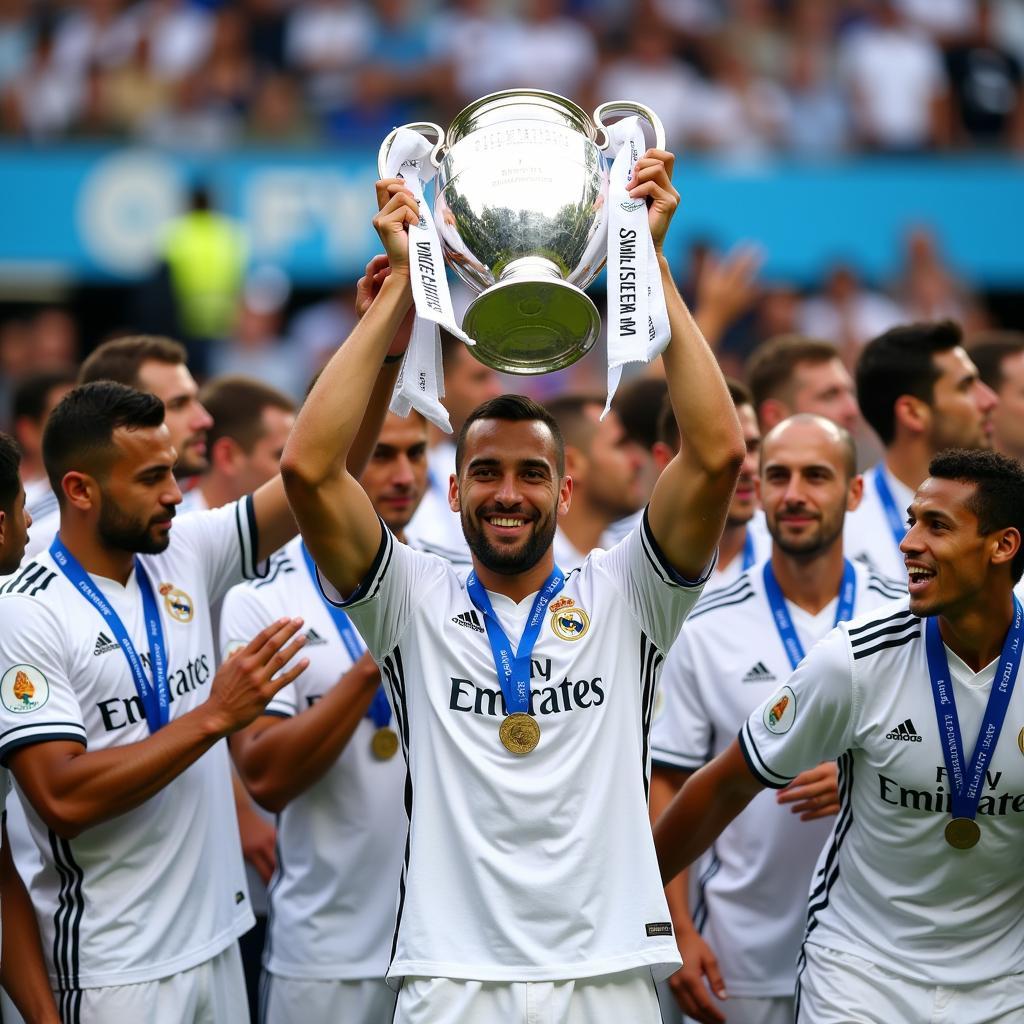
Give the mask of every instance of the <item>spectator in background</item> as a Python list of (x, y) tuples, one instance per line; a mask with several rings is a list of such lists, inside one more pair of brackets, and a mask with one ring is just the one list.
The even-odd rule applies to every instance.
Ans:
[(700, 107), (702, 87), (693, 69), (674, 55), (672, 34), (665, 25), (644, 18), (634, 21), (629, 32), (627, 48), (608, 62), (597, 77), (590, 107), (608, 100), (627, 98), (646, 104), (658, 114), (665, 128), (667, 150), (678, 151), (693, 130)]
[(351, 107), (357, 93), (359, 71), (369, 55), (374, 36), (374, 23), (369, 9), (358, 0), (312, 0), (292, 8), (286, 31), (285, 51), (289, 65), (303, 75), (310, 105), (317, 116), (327, 119), (334, 112)]
[(336, 349), (340, 339), (346, 338), (356, 324), (353, 309), (354, 296), (351, 288), (341, 288), (322, 300), (299, 311), (290, 322), (287, 333), (294, 347), (301, 352), (310, 378), (323, 367)]
[(968, 354), (977, 367), (983, 382), (998, 396), (998, 403), (992, 414), (992, 445), (996, 450), (1024, 462), (1024, 333), (1005, 331), (979, 335), (968, 349)]
[(209, 358), (209, 344), (225, 339), (229, 332), (237, 304), (246, 262), (246, 247), (240, 226), (232, 219), (214, 209), (209, 187), (197, 183), (192, 190), (188, 211), (170, 225), (164, 247), (164, 257), (168, 267), (180, 324), (189, 341), (190, 359), (200, 377), (204, 374)]
[(52, 534), (47, 537), (45, 527), (47, 520), (55, 521), (58, 512), (57, 499), (53, 492), (43, 463), (42, 450), (42, 436), (47, 419), (60, 400), (76, 383), (76, 374), (69, 368), (62, 370), (37, 372), (24, 378), (15, 389), (13, 397), (13, 433), (21, 452), (21, 476), (25, 491), (25, 509), (38, 525), (30, 537), (24, 554), (29, 557), (48, 547), (52, 540)]
[(315, 128), (310, 120), (297, 83), (291, 76), (275, 71), (261, 75), (249, 108), (246, 131), (248, 141), (255, 143), (299, 145), (307, 144), (315, 140)]
[(896, 0), (896, 4), (908, 22), (935, 38), (943, 44), (970, 34), (976, 25), (978, 0)]
[(111, 69), (129, 61), (141, 31), (141, 25), (136, 11), (122, 0), (82, 0), (75, 4), (58, 25), (55, 41), (55, 60), (62, 70), (81, 83), (91, 68)]
[(850, 32), (840, 45), (841, 78), (847, 88), (860, 141), (867, 148), (890, 153), (911, 153), (946, 144), (948, 140), (947, 83), (940, 50), (930, 38), (908, 24), (892, 0), (880, 0), (866, 23)]
[(833, 73), (831, 55), (810, 41), (797, 39), (792, 49), (786, 79), (787, 96), (786, 121), (782, 132), (785, 147), (799, 157), (810, 159), (822, 159), (838, 156), (849, 148), (852, 140), (849, 112)]
[(859, 414), (852, 378), (839, 357), (834, 346), (827, 342), (796, 335), (784, 335), (769, 340), (754, 353), (748, 365), (748, 381), (761, 430), (765, 433), (783, 420), (796, 413), (810, 413), (822, 416), (852, 432), (858, 423)]
[(213, 37), (213, 20), (208, 9), (192, 0), (145, 0), (140, 9), (142, 31), (149, 44), (154, 74), (164, 82), (176, 82), (197, 69), (209, 53)]
[(811, 337), (824, 338), (833, 341), (847, 367), (852, 368), (855, 364), (862, 346), (869, 340), (905, 319), (905, 315), (898, 305), (886, 296), (863, 287), (854, 268), (850, 264), (839, 263), (828, 272), (821, 292), (804, 301), (800, 316), (801, 332)]
[(928, 227), (919, 225), (908, 231), (906, 238), (906, 253), (904, 269), (895, 293), (904, 311), (905, 319), (912, 321), (950, 319), (961, 323), (969, 333), (984, 324), (983, 315), (966, 286), (960, 282), (946, 264), (934, 234)]
[(33, 26), (29, 18), (29, 0), (0, 0), (0, 90), (2, 90), (22, 72), (27, 65), (33, 48)]
[(300, 400), (308, 384), (309, 376), (305, 363), (295, 345), (283, 335), (284, 312), (290, 293), (290, 284), (285, 274), (275, 266), (266, 265), (256, 268), (247, 276), (235, 317), (233, 331), (227, 341), (212, 351), (209, 369), (213, 375), (239, 374), (270, 382), (296, 400)]
[(950, 47), (946, 54), (946, 65), (952, 92), (952, 137), (955, 143), (990, 149), (1011, 148), (1018, 150), (1024, 147), (1024, 100), (1021, 65), (1017, 58), (997, 40), (992, 23), (992, 3), (983, 0), (979, 5), (976, 27), (967, 36)]

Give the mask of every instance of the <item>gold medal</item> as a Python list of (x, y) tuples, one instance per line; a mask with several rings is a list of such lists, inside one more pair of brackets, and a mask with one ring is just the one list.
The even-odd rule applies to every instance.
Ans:
[(944, 834), (946, 842), (952, 847), (959, 850), (965, 850), (974, 847), (978, 842), (981, 836), (981, 830), (975, 819), (959, 817), (951, 819), (946, 825)]
[(371, 751), (378, 760), (388, 760), (395, 755), (399, 747), (399, 741), (397, 733), (389, 727), (382, 727), (377, 729), (373, 735), (371, 743)]
[(512, 753), (518, 755), (524, 755), (534, 750), (539, 743), (540, 735), (540, 729), (535, 719), (527, 713), (514, 713), (503, 719), (499, 732), (500, 739), (505, 748)]

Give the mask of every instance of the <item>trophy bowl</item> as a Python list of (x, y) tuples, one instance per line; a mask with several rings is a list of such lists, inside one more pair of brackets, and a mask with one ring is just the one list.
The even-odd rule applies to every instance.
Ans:
[[(655, 147), (664, 149), (664, 132), (659, 118), (646, 106), (628, 101), (612, 101), (599, 106), (591, 119), (578, 105), (554, 93), (519, 88), (490, 94), (469, 105), (457, 115), (446, 133), (439, 125), (423, 122), (405, 125), (435, 143), (431, 158), (436, 169), (434, 215), (446, 262), (466, 285), (478, 293), (464, 314), (463, 331), (477, 342), (471, 350), (480, 361), (497, 370), (515, 374), (542, 374), (570, 366), (591, 348), (600, 334), (600, 314), (584, 290), (603, 268), (607, 253), (608, 140), (604, 118), (638, 114), (650, 127)], [(382, 175), (396, 129), (382, 143), (377, 164)]]

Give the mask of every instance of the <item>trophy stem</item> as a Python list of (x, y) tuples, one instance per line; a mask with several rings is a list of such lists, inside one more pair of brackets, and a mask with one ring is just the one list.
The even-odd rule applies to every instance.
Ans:
[(470, 350), (477, 359), (498, 371), (520, 375), (534, 375), (561, 369), (577, 361), (592, 347), (600, 332), (600, 317), (595, 305), (582, 290), (564, 280), (556, 264), (544, 257), (530, 256), (511, 261), (501, 272), (498, 282), (481, 293), (467, 308), (462, 329), (477, 342)]

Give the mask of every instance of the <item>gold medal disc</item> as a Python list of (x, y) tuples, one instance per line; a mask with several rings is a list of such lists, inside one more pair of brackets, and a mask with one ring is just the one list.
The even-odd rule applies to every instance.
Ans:
[(532, 751), (537, 747), (540, 737), (540, 729), (535, 719), (526, 713), (515, 713), (508, 716), (502, 721), (499, 732), (500, 739), (504, 747), (512, 753), (518, 755), (523, 755)]
[(397, 733), (389, 727), (383, 727), (377, 729), (372, 738), (371, 749), (375, 757), (380, 760), (388, 760), (395, 755), (399, 747), (399, 741)]
[(981, 834), (980, 827), (974, 819), (961, 817), (952, 819), (947, 823), (944, 833), (946, 842), (955, 849), (964, 850), (974, 847), (979, 841)]

